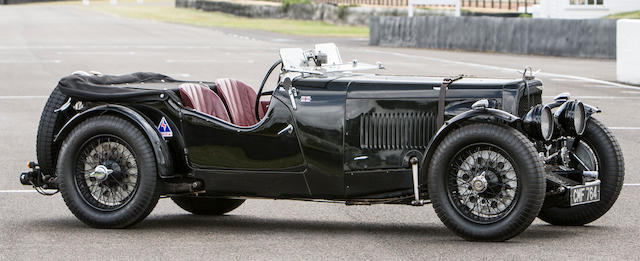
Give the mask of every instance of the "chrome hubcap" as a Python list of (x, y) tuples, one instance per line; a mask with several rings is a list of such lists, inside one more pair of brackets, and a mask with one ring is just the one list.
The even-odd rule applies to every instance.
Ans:
[(475, 222), (492, 223), (507, 215), (515, 204), (518, 192), (518, 178), (515, 169), (507, 155), (500, 149), (490, 144), (478, 144), (469, 146), (461, 151), (454, 157), (450, 171), (448, 185), (451, 192), (451, 201), (462, 215)]
[(108, 135), (100, 135), (86, 142), (82, 147), (77, 160), (76, 175), (76, 182), (79, 191), (82, 195), (84, 199), (89, 205), (102, 211), (109, 211), (117, 209), (125, 205), (134, 195), (138, 185), (138, 168), (136, 158), (132, 150), (127, 143), (117, 137)]
[(107, 179), (109, 175), (113, 173), (113, 170), (107, 168), (106, 166), (102, 165), (98, 165), (94, 170), (94, 171), (89, 174), (89, 177), (94, 179), (99, 182), (103, 181)]
[(472, 183), (472, 189), (477, 193), (481, 193), (485, 191), (487, 187), (487, 181), (484, 175), (480, 175), (473, 178)]

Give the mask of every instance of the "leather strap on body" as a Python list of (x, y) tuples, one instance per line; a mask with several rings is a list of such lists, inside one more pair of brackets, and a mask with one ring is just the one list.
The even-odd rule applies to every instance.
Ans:
[(438, 104), (438, 108), (437, 121), (438, 128), (442, 126), (444, 123), (445, 101), (446, 97), (446, 93), (449, 85), (456, 81), (460, 80), (461, 79), (465, 76), (461, 74), (453, 78), (446, 78), (444, 79), (442, 84), (440, 87)]

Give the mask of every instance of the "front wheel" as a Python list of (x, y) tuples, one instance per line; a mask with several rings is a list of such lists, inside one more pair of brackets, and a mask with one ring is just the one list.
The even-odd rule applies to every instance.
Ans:
[(57, 170), (61, 193), (66, 204), (73, 214), (81, 221), (93, 227), (102, 228), (124, 228), (135, 224), (142, 220), (152, 211), (159, 199), (158, 181), (154, 154), (151, 147), (144, 134), (135, 126), (122, 118), (111, 116), (98, 116), (86, 120), (80, 124), (71, 132), (62, 145), (57, 164)]
[(542, 220), (553, 225), (576, 226), (587, 224), (596, 220), (605, 214), (613, 205), (617, 199), (623, 186), (624, 176), (625, 172), (623, 155), (619, 144), (609, 129), (596, 119), (590, 118), (587, 123), (585, 131), (581, 137), (581, 145), (587, 148), (583, 154), (582, 161), (587, 162), (591, 170), (597, 170), (599, 173), (598, 177), (601, 182), (601, 197), (600, 201), (593, 203), (570, 207), (565, 207), (553, 206), (553, 199), (547, 199), (549, 202), (544, 205), (551, 205), (542, 209), (538, 217)]
[(435, 211), (443, 223), (456, 234), (470, 241), (504, 241), (517, 235), (526, 229), (536, 217), (543, 203), (545, 192), (544, 166), (533, 145), (523, 134), (514, 129), (491, 124), (470, 124), (454, 131), (441, 142), (432, 158), (428, 175), (429, 192)]

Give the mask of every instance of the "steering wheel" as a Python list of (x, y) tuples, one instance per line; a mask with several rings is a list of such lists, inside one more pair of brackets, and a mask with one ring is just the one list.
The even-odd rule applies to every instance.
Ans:
[(278, 59), (270, 68), (263, 79), (261, 83), (260, 87), (257, 92), (254, 109), (255, 107), (255, 116), (258, 122), (259, 121), (260, 121), (259, 109), (261, 96), (268, 95), (272, 95), (274, 91), (271, 91), (263, 92), (263, 89), (266, 83), (266, 82), (273, 71), (278, 65), (282, 64), (282, 60)]

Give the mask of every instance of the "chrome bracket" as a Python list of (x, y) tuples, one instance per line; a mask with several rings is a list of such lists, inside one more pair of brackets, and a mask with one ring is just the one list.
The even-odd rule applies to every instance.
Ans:
[(288, 91), (288, 92), (292, 106), (293, 110), (297, 110), (297, 108), (295, 100), (295, 96), (297, 95), (297, 91), (294, 87), (290, 87)]
[(422, 206), (426, 204), (430, 202), (427, 200), (420, 199), (419, 183), (418, 176), (419, 172), (418, 171), (418, 163), (419, 161), (417, 157), (413, 157), (409, 160), (412, 168), (413, 187), (414, 193), (414, 199), (411, 203), (411, 205), (416, 206)]
[(286, 132), (290, 134), (293, 130), (293, 126), (290, 124), (288, 124), (288, 125), (277, 133), (278, 137), (279, 136), (285, 133)]
[(63, 111), (70, 107), (71, 103), (72, 103), (72, 99), (71, 98), (67, 98), (69, 99), (62, 105), (58, 108), (54, 110), (54, 112), (58, 112)]

